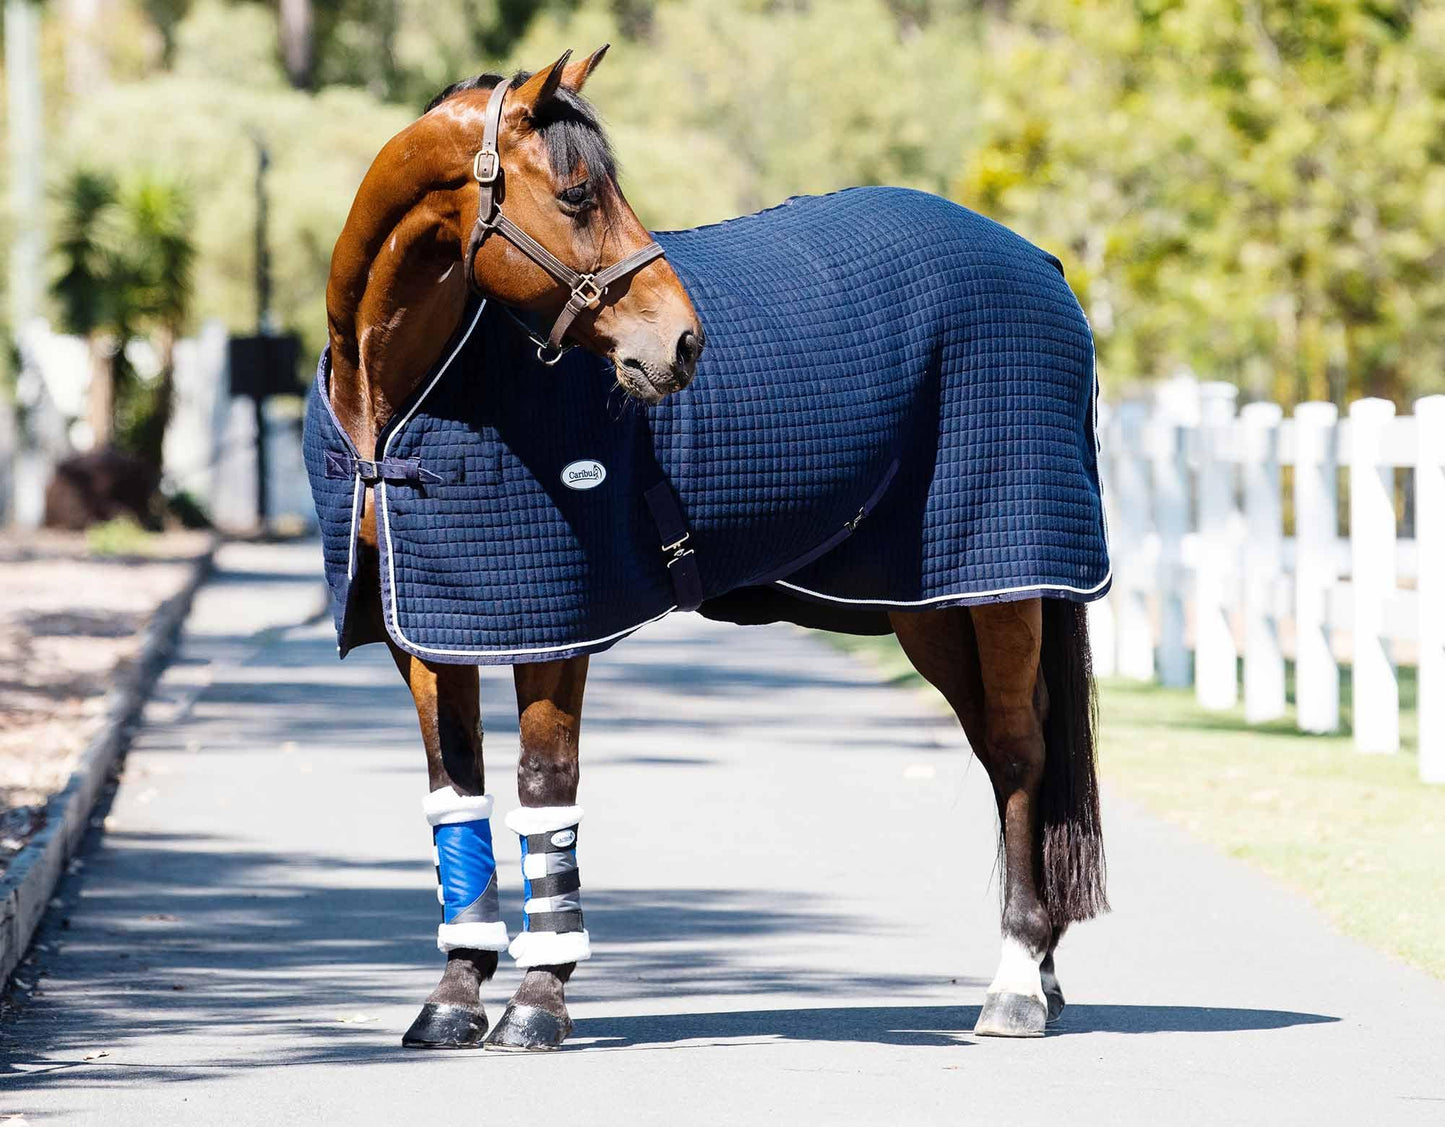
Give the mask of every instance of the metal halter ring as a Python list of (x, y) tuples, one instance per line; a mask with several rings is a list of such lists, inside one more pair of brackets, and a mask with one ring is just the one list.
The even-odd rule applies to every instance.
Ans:
[(538, 343), (536, 354), (539, 361), (546, 366), (553, 366), (558, 363), (565, 353), (570, 350), (570, 346), (554, 345), (548, 341)]

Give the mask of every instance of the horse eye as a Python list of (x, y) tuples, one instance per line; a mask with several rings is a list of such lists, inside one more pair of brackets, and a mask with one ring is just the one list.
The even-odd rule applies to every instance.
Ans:
[(590, 185), (585, 181), (580, 184), (572, 186), (559, 193), (557, 198), (563, 203), (572, 207), (581, 207), (589, 201), (590, 195)]

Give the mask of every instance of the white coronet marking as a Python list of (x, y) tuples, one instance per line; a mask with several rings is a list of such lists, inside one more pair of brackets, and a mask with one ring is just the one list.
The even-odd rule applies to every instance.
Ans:
[(574, 844), (576, 840), (576, 835), (574, 831), (567, 829), (553, 834), (550, 839), (550, 843), (559, 849), (566, 848)]
[(1006, 935), (1002, 941), (1002, 949), (1000, 961), (996, 974), (988, 989), (988, 994), (1003, 993), (1018, 994), (1034, 998), (1041, 1003), (1045, 1003), (1039, 966), (1043, 954), (1034, 955), (1022, 942)]
[(561, 471), (561, 481), (569, 488), (576, 490), (589, 490), (601, 484), (606, 479), (606, 468), (599, 462), (592, 459), (582, 459), (570, 463)]

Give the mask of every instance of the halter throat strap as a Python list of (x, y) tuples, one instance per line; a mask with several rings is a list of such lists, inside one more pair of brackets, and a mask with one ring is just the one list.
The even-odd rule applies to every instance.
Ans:
[(545, 342), (538, 342), (538, 356), (544, 363), (555, 363), (565, 349), (563, 341), (574, 320), (584, 311), (599, 306), (610, 285), (664, 254), (663, 248), (654, 240), (597, 273), (584, 273), (574, 270), (503, 214), (496, 196), (502, 173), (498, 142), (503, 104), (511, 82), (502, 80), (492, 91), (485, 112), (482, 145), (474, 157), (473, 174), (479, 186), (478, 213), (468, 241), (465, 259), (468, 285), (476, 292), (482, 293), (475, 280), (475, 258), (487, 236), (495, 231), (571, 292)]

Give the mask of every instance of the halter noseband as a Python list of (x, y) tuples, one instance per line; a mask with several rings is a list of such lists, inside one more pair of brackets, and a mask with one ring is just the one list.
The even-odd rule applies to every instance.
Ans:
[(475, 257), (488, 234), (495, 230), (561, 284), (570, 290), (570, 295), (545, 341), (532, 337), (538, 348), (538, 357), (544, 364), (554, 364), (566, 350), (563, 341), (574, 320), (582, 311), (596, 307), (605, 295), (610, 284), (632, 273), (665, 253), (655, 240), (626, 256), (611, 266), (596, 273), (578, 273), (502, 214), (494, 192), (502, 174), (497, 141), (503, 104), (511, 82), (503, 81), (493, 87), (485, 113), (482, 146), (474, 157), (473, 174), (479, 185), (478, 213), (469, 240), (465, 259), (468, 285), (480, 294), (474, 275)]

